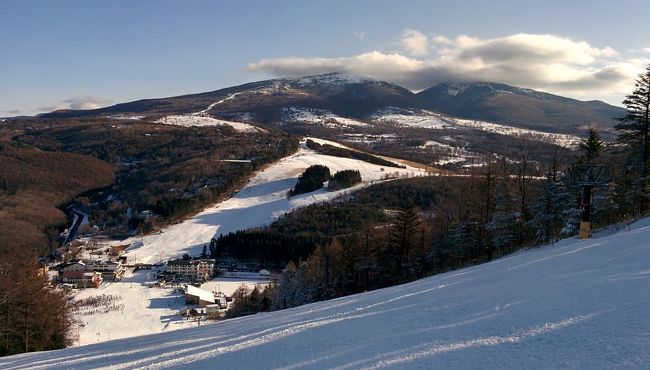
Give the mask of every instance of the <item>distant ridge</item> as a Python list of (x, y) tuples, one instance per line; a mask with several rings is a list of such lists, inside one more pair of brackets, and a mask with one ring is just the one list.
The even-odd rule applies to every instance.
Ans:
[(323, 75), (281, 78), (250, 83), (208, 92), (165, 98), (139, 100), (94, 110), (73, 110), (57, 111), (41, 115), (42, 118), (69, 118), (112, 115), (128, 113), (149, 116), (200, 113), (223, 119), (259, 123), (280, 123), (287, 108), (299, 107), (329, 111), (339, 116), (367, 120), (378, 110), (388, 107), (426, 109), (464, 118), (503, 123), (519, 127), (555, 132), (582, 135), (587, 127), (595, 126), (607, 135), (615, 123), (615, 118), (622, 117), (625, 113), (624, 109), (598, 101), (582, 101), (528, 89), (490, 82), (458, 83), (439, 84), (416, 94), (395, 84), (366, 77), (344, 73), (329, 73)]

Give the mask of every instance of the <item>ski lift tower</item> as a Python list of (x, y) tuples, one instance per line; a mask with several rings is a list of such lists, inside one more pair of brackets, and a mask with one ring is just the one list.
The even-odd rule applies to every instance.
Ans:
[(578, 166), (579, 173), (582, 173), (580, 185), (581, 185), (583, 190), (582, 203), (581, 218), (579, 234), (579, 239), (588, 239), (591, 235), (591, 204), (593, 188), (605, 185), (609, 181), (604, 179), (603, 178), (603, 166), (597, 165), (591, 165), (590, 164)]

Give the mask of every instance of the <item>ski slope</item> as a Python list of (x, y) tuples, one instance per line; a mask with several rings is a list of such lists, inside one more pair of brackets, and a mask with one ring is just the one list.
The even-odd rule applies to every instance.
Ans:
[[(165, 228), (162, 232), (146, 236), (132, 248), (128, 249), (126, 255), (131, 263), (155, 263), (187, 253), (194, 255), (200, 254), (204, 244), (209, 243), (211, 238), (231, 232), (269, 224), (282, 215), (297, 207), (330, 200), (388, 177), (406, 177), (426, 175), (425, 169), (411, 167), (407, 165), (405, 169), (380, 166), (355, 159), (337, 157), (319, 154), (305, 146), (304, 139), (298, 152), (272, 164), (255, 175), (244, 188), (231, 198), (216, 205), (208, 208), (189, 219), (182, 222)], [(333, 175), (337, 171), (352, 169), (360, 171), (363, 182), (355, 187), (333, 192), (321, 190), (288, 198), (287, 193), (295, 184), (299, 175), (308, 167), (317, 164), (327, 166)], [(309, 138), (318, 142), (341, 145), (336, 143), (314, 138)]]
[(620, 232), (584, 241), (572, 238), (550, 246), (519, 253), (485, 264), (443, 274), (403, 285), (281, 311), (260, 314), (189, 329), (56, 351), (18, 355), (0, 359), (0, 369), (43, 368), (138, 368), (317, 369), (326, 368), (349, 369), (407, 368), (500, 369), (526, 368), (567, 369), (649, 369), (650, 363), (650, 219), (645, 219)]
[[(200, 255), (204, 244), (210, 243), (211, 238), (227, 233), (269, 224), (281, 215), (297, 207), (331, 200), (347, 192), (353, 191), (389, 176), (414, 176), (428, 174), (424, 170), (411, 167), (404, 169), (388, 168), (353, 159), (321, 155), (307, 148), (303, 142), (298, 152), (270, 165), (255, 175), (244, 188), (231, 198), (213, 206), (184, 221), (165, 228), (159, 232), (139, 238), (120, 242), (120, 244), (133, 243), (125, 254), (129, 263), (156, 263), (180, 257), (184, 254)], [(134, 273), (129, 272), (122, 281), (104, 285), (97, 289), (80, 290), (75, 296), (76, 300), (103, 295), (118, 297), (123, 310), (96, 313), (79, 317), (81, 325), (76, 326), (75, 345), (82, 345), (148, 334), (159, 333), (194, 325), (181, 319), (178, 313), (185, 305), (182, 295), (173, 293), (171, 289), (149, 288), (146, 283), (155, 280), (155, 271), (143, 270)], [(322, 190), (287, 198), (287, 193), (295, 184), (299, 175), (308, 167), (315, 164), (327, 165), (333, 173), (345, 169), (358, 169), (364, 182), (353, 188), (332, 192)], [(208, 290), (216, 289), (230, 295), (242, 283), (252, 287), (257, 283), (245, 280), (239, 281), (229, 279), (206, 286)], [(321, 143), (339, 144), (319, 139), (311, 138)]]

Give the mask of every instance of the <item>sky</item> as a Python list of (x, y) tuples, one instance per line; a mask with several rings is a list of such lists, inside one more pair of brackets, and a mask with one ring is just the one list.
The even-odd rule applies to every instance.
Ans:
[(416, 92), (441, 82), (466, 81), (492, 81), (540, 90), (584, 100), (598, 99), (617, 105), (633, 90), (635, 78), (650, 64), (650, 27), (646, 27), (650, 6), (649, 0), (591, 1), (552, 0), (430, 1), (353, 1), (261, 1), (69, 0), (0, 0), (0, 116), (30, 115), (57, 109), (90, 109), (133, 100), (204, 92), (269, 78), (308, 75), (339, 71), (363, 75), (396, 83)]

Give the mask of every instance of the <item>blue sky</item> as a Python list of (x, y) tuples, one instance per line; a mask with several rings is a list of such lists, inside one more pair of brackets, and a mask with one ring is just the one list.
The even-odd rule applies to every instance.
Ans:
[(648, 0), (612, 1), (351, 1), (101, 1), (56, 1), (0, 0), (0, 116), (35, 113), (58, 108), (89, 108), (138, 99), (208, 91), (256, 80), (286, 75), (311, 74), (339, 70), (363, 74), (397, 83), (416, 91), (438, 82), (453, 80), (489, 80), (533, 88), (583, 99), (601, 99), (619, 105), (623, 95), (631, 90), (635, 76), (650, 62), (650, 28), (646, 26), (650, 5)]

